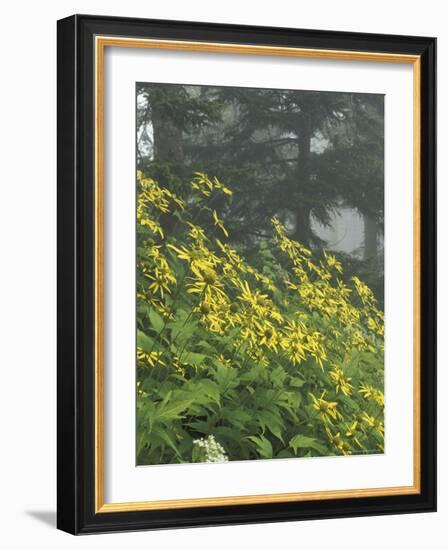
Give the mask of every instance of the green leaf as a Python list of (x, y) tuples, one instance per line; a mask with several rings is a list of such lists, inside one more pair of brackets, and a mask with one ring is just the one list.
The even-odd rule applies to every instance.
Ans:
[(198, 382), (197, 385), (198, 390), (204, 395), (213, 401), (218, 405), (220, 405), (220, 393), (218, 385), (214, 381), (207, 379), (203, 379)]
[(297, 455), (297, 451), (302, 448), (307, 449), (313, 449), (317, 451), (322, 454), (326, 454), (326, 450), (324, 446), (319, 443), (316, 439), (300, 434), (299, 434), (290, 439), (289, 445), (294, 451)]
[(137, 443), (137, 454), (141, 454), (140, 453), (147, 443), (148, 435), (145, 430), (144, 430), (139, 426), (138, 432)]
[(239, 374), (237, 369), (230, 367), (225, 367), (221, 365), (217, 365), (215, 371), (214, 369), (213, 374), (220, 388), (221, 392), (225, 392), (230, 389), (237, 387), (239, 385), (238, 376)]
[(207, 421), (196, 421), (192, 422), (189, 424), (193, 430), (200, 433), (204, 435), (208, 435), (213, 432), (212, 428), (213, 428), (212, 424), (211, 419), (207, 419)]
[(149, 316), (151, 323), (153, 327), (157, 332), (161, 332), (162, 331), (165, 324), (163, 317), (154, 309), (152, 307), (149, 311)]
[(202, 365), (207, 357), (208, 356), (203, 354), (192, 352), (187, 351), (189, 350), (184, 350), (183, 357), (182, 361), (183, 361), (192, 365), (197, 366), (202, 366)]
[(216, 353), (216, 348), (208, 342), (204, 340), (201, 340), (196, 346), (202, 349), (211, 353)]
[(192, 453), (192, 461), (193, 463), (202, 462), (204, 461), (204, 453), (203, 448), (197, 446), (193, 446)]
[(353, 399), (342, 394), (340, 397), (340, 399), (344, 405), (348, 406), (350, 408), (354, 411), (358, 410), (359, 408), (359, 406)]
[(284, 428), (284, 424), (279, 414), (272, 411), (266, 410), (261, 411), (257, 411), (256, 417), (262, 428), (264, 433), (265, 427), (276, 437), (283, 442), (282, 431)]
[(271, 371), (270, 372), (270, 378), (274, 386), (279, 387), (279, 386), (283, 386), (285, 379), (287, 375), (285, 371), (281, 366), (278, 366)]
[(192, 318), (190, 318), (187, 323), (188, 314), (183, 310), (179, 310), (176, 314), (176, 321), (172, 322), (168, 325), (171, 330), (171, 341), (175, 343), (180, 346), (188, 340), (189, 340), (197, 328), (197, 322)]
[(270, 442), (267, 438), (262, 435), (257, 436), (251, 436), (247, 438), (254, 442), (257, 448), (259, 455), (264, 458), (272, 458), (273, 452), (272, 446)]
[(182, 413), (186, 411), (193, 401), (192, 399), (183, 400), (177, 401), (173, 398), (173, 402), (165, 403), (161, 403), (157, 408), (156, 412), (156, 416), (158, 420), (168, 421), (176, 419), (182, 418)]
[(154, 340), (150, 337), (145, 334), (141, 331), (137, 329), (137, 346), (143, 349), (143, 351), (149, 353), (153, 350), (154, 346)]
[(241, 430), (247, 431), (247, 424), (252, 420), (252, 416), (244, 410), (240, 409), (233, 409), (231, 410), (227, 409), (223, 409), (222, 414), (223, 419), (227, 420), (231, 424), (235, 426)]
[(290, 385), (297, 388), (301, 388), (305, 383), (305, 381), (301, 379), (296, 377), (292, 377), (290, 381)]
[(181, 458), (181, 456), (176, 445), (170, 436), (167, 431), (162, 428), (158, 428), (153, 430), (153, 435), (158, 437), (169, 447), (174, 451), (179, 458)]
[[(295, 416), (296, 416), (294, 410), (290, 410), (292, 409), (296, 409), (295, 410), (299, 409), (300, 406), (302, 402), (302, 397), (300, 393), (295, 391), (293, 392), (286, 392), (288, 407), (283, 408), (287, 408), (289, 412)], [(284, 406), (281, 403), (280, 406)]]

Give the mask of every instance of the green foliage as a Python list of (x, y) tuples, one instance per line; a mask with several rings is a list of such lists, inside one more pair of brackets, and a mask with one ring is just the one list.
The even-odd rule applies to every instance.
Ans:
[[(215, 178), (197, 174), (182, 197), (138, 173), (137, 232), (137, 464), (159, 464), (202, 461), (285, 458), (383, 452), (383, 316), (370, 289), (356, 277), (343, 282), (341, 262), (326, 252), (318, 260), (313, 259), (311, 251), (288, 236), (285, 227), (274, 217), (270, 235), (259, 239), (255, 250), (247, 257), (233, 246), (216, 204), (233, 200), (232, 191)], [(197, 223), (202, 217), (210, 222), (206, 229)]]

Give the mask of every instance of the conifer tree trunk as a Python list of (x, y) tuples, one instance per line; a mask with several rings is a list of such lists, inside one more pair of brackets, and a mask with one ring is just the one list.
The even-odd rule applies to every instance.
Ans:
[(371, 217), (367, 215), (364, 215), (364, 259), (368, 259), (377, 256), (377, 248), (378, 226), (376, 219)]
[[(303, 122), (299, 130), (298, 142), (299, 146), (298, 165), (298, 179), (297, 184), (300, 196), (309, 189), (310, 179), (310, 169), (311, 143), (312, 131), (309, 117), (304, 115)], [(308, 206), (302, 203), (295, 209), (296, 225), (294, 234), (294, 238), (309, 248), (311, 239), (310, 214), (310, 210)]]

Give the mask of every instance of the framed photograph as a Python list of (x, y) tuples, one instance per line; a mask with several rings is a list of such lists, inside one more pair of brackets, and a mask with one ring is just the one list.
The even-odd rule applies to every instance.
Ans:
[(58, 527), (72, 534), (433, 511), (436, 507), (435, 398), (435, 67), (436, 39), (77, 15), (58, 21)]

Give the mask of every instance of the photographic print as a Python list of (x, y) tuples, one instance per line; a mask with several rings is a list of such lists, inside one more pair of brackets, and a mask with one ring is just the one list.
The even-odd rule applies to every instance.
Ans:
[(384, 270), (383, 266), (384, 162), (384, 95), (377, 94), (140, 83), (136, 87), (137, 201), (136, 207), (137, 425), (137, 465), (143, 465), (377, 454), (384, 453)]
[(256, 523), (436, 511), (436, 262), (435, 159), (436, 38), (78, 15), (58, 20), (58, 528), (74, 534)]

